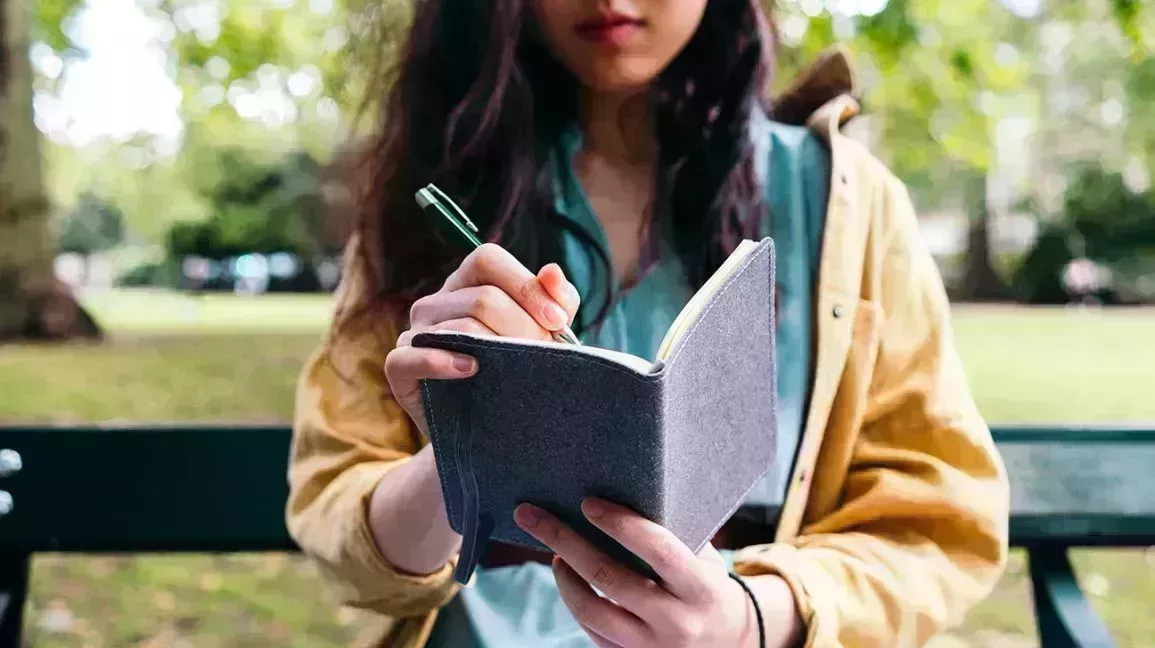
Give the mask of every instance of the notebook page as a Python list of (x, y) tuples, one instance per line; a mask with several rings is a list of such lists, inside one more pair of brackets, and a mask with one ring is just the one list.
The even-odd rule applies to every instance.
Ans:
[(739, 244), (735, 250), (702, 287), (697, 291), (679, 314), (669, 329), (661, 344), (657, 353), (656, 363), (665, 361), (676, 342), (690, 327), (702, 309), (714, 293), (741, 265), (746, 256), (757, 247), (757, 242), (746, 238)]

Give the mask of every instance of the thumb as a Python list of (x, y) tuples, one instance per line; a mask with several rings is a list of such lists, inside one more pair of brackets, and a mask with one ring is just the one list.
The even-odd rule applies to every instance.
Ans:
[(708, 543), (698, 552), (697, 556), (704, 561), (724, 566), (726, 565), (725, 559), (722, 556), (712, 544), (713, 543)]

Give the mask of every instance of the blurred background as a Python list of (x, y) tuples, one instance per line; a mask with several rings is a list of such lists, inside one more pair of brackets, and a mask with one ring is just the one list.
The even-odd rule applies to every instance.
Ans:
[[(0, 337), (25, 339), (0, 346), (0, 422), (287, 422), (297, 373), (327, 325), (330, 292), (339, 280), (338, 256), (349, 226), (347, 180), (376, 112), (364, 101), (394, 54), (412, 9), (404, 0), (4, 0), (0, 75), (10, 89), (0, 117), (8, 159), (0, 225)], [(1142, 0), (779, 0), (773, 10), (781, 41), (777, 88), (826, 48), (841, 42), (855, 56), (866, 114), (852, 129), (908, 183), (920, 212), (923, 233), (947, 280), (968, 375), (986, 418), (1001, 423), (1155, 422), (1151, 367), (1155, 366), (1155, 19), (1155, 6)], [(345, 646), (354, 632), (350, 618), (331, 604), (308, 562), (286, 555), (108, 557), (40, 555), (35, 562), (27, 633), (33, 646)], [(1155, 645), (1155, 549), (1075, 551), (1081, 583), (1122, 645)], [(1023, 559), (1017, 552), (998, 591), (940, 645), (1030, 646), (1037, 642)], [(51, 287), (32, 296), (4, 279), (16, 270)], [(87, 339), (64, 345), (47, 339)]]

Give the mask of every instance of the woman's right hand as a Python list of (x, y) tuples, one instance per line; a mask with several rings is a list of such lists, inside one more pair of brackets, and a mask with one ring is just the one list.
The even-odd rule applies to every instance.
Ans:
[(459, 379), (474, 375), (478, 363), (470, 356), (438, 349), (412, 347), (411, 342), (415, 334), (428, 331), (452, 331), (540, 340), (552, 340), (551, 333), (572, 322), (579, 304), (579, 293), (556, 264), (547, 265), (535, 276), (504, 248), (486, 243), (468, 255), (457, 270), (452, 273), (439, 291), (415, 302), (410, 311), (410, 328), (400, 335), (396, 347), (386, 357), (385, 370), (393, 396), (427, 437), (428, 433), (419, 385), (421, 379)]

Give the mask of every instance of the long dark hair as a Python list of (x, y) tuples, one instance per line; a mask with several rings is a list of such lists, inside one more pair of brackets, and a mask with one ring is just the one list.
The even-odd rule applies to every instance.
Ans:
[[(535, 24), (530, 0), (423, 0), (418, 2), (413, 24), (394, 79), (383, 101), (383, 128), (369, 153), (355, 245), (348, 251), (365, 271), (364, 303), (406, 310), (415, 299), (434, 291), (463, 258), (463, 251), (438, 239), (413, 201), (414, 192), (431, 181), (453, 196), (479, 226), (486, 240), (499, 243), (534, 270), (549, 262), (562, 262), (561, 234), (567, 230), (580, 237), (610, 277), (608, 256), (555, 210), (553, 156), (562, 133), (577, 118), (579, 82), (551, 55)], [(759, 109), (768, 80), (772, 48), (767, 21), (756, 0), (709, 0), (700, 26), (686, 47), (657, 79), (653, 95), (658, 159), (653, 213), (665, 213), (675, 251), (686, 265), (690, 285), (699, 286), (743, 237), (756, 237), (765, 211), (753, 171), (752, 146), (746, 130), (752, 110)], [(656, 261), (654, 244), (642, 251), (642, 270)], [(581, 305), (595, 310), (599, 322), (609, 303)]]

